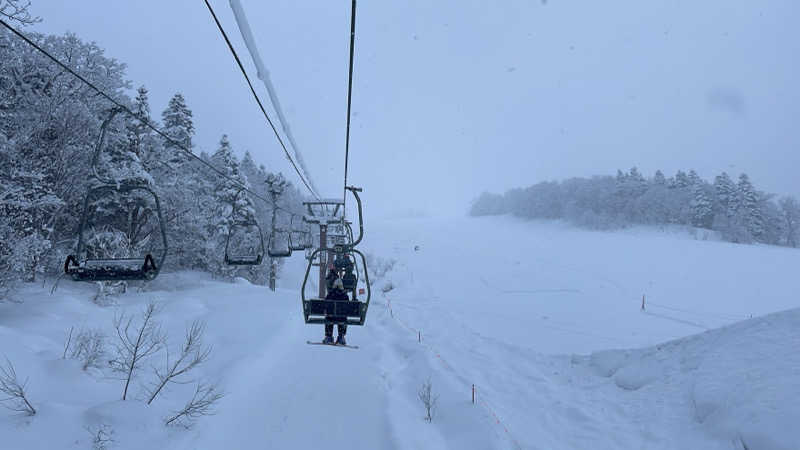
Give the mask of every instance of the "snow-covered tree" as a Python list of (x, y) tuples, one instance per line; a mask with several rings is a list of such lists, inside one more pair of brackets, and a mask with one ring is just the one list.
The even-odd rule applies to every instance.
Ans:
[(690, 185), (690, 181), (686, 173), (679, 169), (673, 179), (672, 178), (669, 187), (675, 189), (682, 189), (687, 187)]
[(723, 172), (715, 178), (714, 186), (716, 197), (716, 213), (730, 217), (735, 211), (734, 205), (736, 201), (736, 188), (732, 180), (726, 172)]
[(688, 187), (692, 187), (702, 183), (702, 181), (698, 174), (697, 174), (695, 170), (691, 169), (688, 174), (686, 178), (688, 185)]
[(692, 225), (703, 228), (711, 228), (714, 219), (713, 204), (706, 192), (704, 184), (698, 179), (692, 187), (691, 215), (692, 219)]
[[(193, 138), (195, 131), (192, 112), (188, 107), (182, 94), (176, 93), (170, 100), (167, 107), (162, 113), (162, 123), (163, 127), (162, 131), (173, 140), (181, 144), (182, 146), (191, 150), (193, 147)], [(170, 141), (165, 141), (164, 146), (168, 154), (167, 161), (171, 164), (183, 164), (187, 159), (184, 150), (178, 147)]]
[(788, 196), (780, 199), (779, 203), (784, 224), (783, 228), (784, 234), (783, 238), (786, 245), (796, 248), (798, 245), (798, 233), (800, 230), (800, 203), (793, 197)]
[(755, 189), (746, 174), (742, 173), (737, 184), (737, 196), (738, 200), (737, 213), (741, 218), (742, 222), (746, 227), (751, 236), (757, 240), (761, 238), (764, 232), (764, 219), (762, 211), (759, 206), (761, 201), (760, 195)]
[(667, 182), (666, 178), (661, 170), (656, 170), (656, 171), (653, 178), (653, 184), (660, 186), (666, 186)]
[[(10, 231), (8, 238), (15, 243), (11, 251), (2, 251), (0, 265), (8, 268), (2, 278), (30, 279), (44, 269), (56, 270), (67, 245), (71, 245), (76, 225), (89, 174), (89, 163), (107, 102), (29, 46), (2, 29), (0, 33), (0, 157), (0, 182), (4, 225), (0, 227)], [(124, 65), (107, 57), (96, 44), (83, 42), (74, 35), (49, 36), (27, 32), (28, 37), (52, 54), (67, 62), (83, 76), (112, 95), (125, 102), (124, 91), (129, 86), (124, 79)]]

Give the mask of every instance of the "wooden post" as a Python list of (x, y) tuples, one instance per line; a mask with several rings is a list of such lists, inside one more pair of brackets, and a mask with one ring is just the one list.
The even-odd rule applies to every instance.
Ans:
[(274, 292), (276, 288), (276, 278), (277, 266), (276, 262), (273, 257), (269, 259), (270, 264), (269, 283), (269, 289)]
[(641, 310), (644, 311), (645, 311), (645, 295), (644, 293), (642, 297)]
[(472, 402), (474, 405), (475, 401), (475, 386), (476, 385), (472, 384)]
[(421, 342), (421, 331), (418, 331), (418, 342)]

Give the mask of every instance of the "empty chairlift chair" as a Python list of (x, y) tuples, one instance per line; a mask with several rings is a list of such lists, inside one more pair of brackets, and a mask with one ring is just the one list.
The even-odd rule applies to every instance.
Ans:
[[(97, 181), (102, 184), (89, 189), (85, 198), (78, 233), (78, 241), (75, 253), (67, 256), (64, 266), (64, 273), (76, 281), (112, 281), (153, 280), (158, 274), (167, 253), (167, 237), (159, 199), (154, 190), (144, 183), (115, 181), (99, 175), (97, 165), (104, 142), (107, 126), (119, 111), (115, 109), (111, 111), (109, 117), (103, 122), (92, 162), (92, 170)], [(107, 197), (131, 196), (137, 191), (146, 193), (153, 200), (155, 216), (158, 222), (157, 232), (159, 233), (162, 247), (156, 258), (148, 252), (140, 257), (100, 257), (91, 254), (87, 249), (85, 234), (89, 218), (92, 213), (91, 201)]]
[(246, 190), (240, 189), (234, 198), (231, 216), (233, 223), (229, 228), (226, 240), (224, 259), (225, 264), (232, 266), (252, 266), (261, 264), (265, 253), (265, 247), (263, 233), (258, 223), (252, 215), (246, 215), (237, 219), (237, 209), (239, 196)]
[(302, 223), (298, 224), (296, 219), (300, 216), (294, 215), (291, 217), (289, 240), (289, 248), (293, 251), (303, 251), (313, 246), (311, 240), (310, 232)]
[[(90, 190), (85, 198), (83, 214), (80, 222), (78, 242), (75, 253), (67, 257), (64, 267), (65, 273), (76, 281), (115, 281), (152, 280), (158, 275), (167, 252), (167, 243), (165, 227), (158, 196), (150, 189), (144, 186), (130, 186), (120, 185), (119, 187), (111, 186), (101, 186)], [(114, 195), (118, 193), (129, 193), (137, 190), (147, 192), (153, 198), (155, 206), (155, 212), (158, 222), (158, 232), (161, 238), (162, 246), (160, 254), (155, 258), (149, 252), (140, 257), (110, 258), (101, 258), (88, 255), (86, 247), (85, 230), (90, 213), (90, 200), (101, 195)]]
[[(224, 261), (227, 265), (234, 266), (248, 266), (259, 265), (262, 263), (265, 252), (265, 246), (262, 231), (257, 222), (253, 221), (251, 222), (240, 222), (232, 224), (227, 237), (225, 250)], [(231, 241), (236, 235), (245, 230), (251, 230), (255, 232), (255, 236), (252, 237), (254, 245), (249, 246), (248, 251), (237, 251), (232, 254), (231, 250)], [(237, 250), (242, 246), (237, 244)]]
[(280, 229), (276, 229), (272, 231), (267, 248), (267, 254), (272, 258), (283, 258), (290, 257), (292, 253), (290, 233)]

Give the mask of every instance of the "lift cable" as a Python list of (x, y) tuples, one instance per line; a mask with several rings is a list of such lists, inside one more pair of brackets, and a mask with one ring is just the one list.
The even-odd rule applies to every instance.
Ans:
[(351, 111), (352, 89), (354, 58), (355, 25), (356, 15), (356, 0), (352, 0), (351, 23), (349, 58), (348, 92), (347, 99), (347, 111), (346, 134), (344, 173), (343, 202), (343, 217), (345, 217), (346, 210), (347, 184), (350, 138), (351, 118)]

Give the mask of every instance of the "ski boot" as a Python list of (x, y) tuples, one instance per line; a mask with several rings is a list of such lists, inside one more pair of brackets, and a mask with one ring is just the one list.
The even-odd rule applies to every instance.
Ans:
[(338, 335), (336, 342), (336, 345), (347, 345), (344, 334), (343, 336), (342, 334)]
[(323, 344), (327, 344), (330, 345), (334, 344), (333, 337), (331, 336), (326, 335), (322, 342)]

